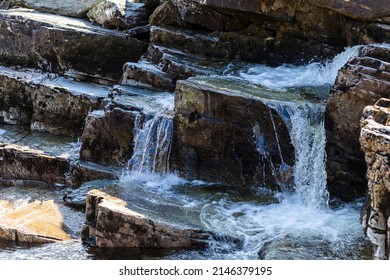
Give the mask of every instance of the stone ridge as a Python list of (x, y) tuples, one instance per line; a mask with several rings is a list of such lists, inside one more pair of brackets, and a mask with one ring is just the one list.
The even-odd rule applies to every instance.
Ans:
[(366, 178), (365, 180), (366, 166), (363, 153), (360, 148), (359, 138), (360, 132), (360, 119), (364, 108), (369, 105), (373, 105), (377, 100), (383, 97), (388, 99), (390, 92), (390, 52), (388, 47), (384, 46), (365, 46), (360, 48), (356, 55), (349, 60), (345, 66), (341, 68), (339, 72), (327, 102), (326, 115), (327, 144), (326, 148), (327, 154), (327, 163), (328, 187), (331, 194), (342, 198), (348, 200), (364, 195), (366, 191)]
[(389, 259), (390, 249), (389, 245), (390, 237), (390, 164), (390, 99), (381, 99), (372, 106), (367, 106), (364, 110), (361, 121), (361, 128), (360, 141), (362, 149), (365, 153), (365, 157), (367, 164), (367, 171), (366, 175), (368, 182), (368, 189), (367, 202), (363, 214), (363, 219), (362, 223), (367, 235), (374, 247), (374, 259)]

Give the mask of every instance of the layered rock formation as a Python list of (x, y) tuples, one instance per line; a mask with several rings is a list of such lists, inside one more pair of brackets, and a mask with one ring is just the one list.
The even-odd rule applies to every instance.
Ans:
[(330, 94), (327, 105), (326, 119), (327, 139), (327, 160), (328, 188), (333, 195), (346, 199), (354, 198), (365, 194), (366, 186), (365, 174), (366, 166), (359, 142), (360, 128), (360, 120), (364, 107), (368, 105), (373, 105), (376, 101), (382, 97), (389, 97), (390, 91), (390, 52), (388, 47), (372, 46), (367, 46), (359, 49), (359, 50), (340, 71)]
[(194, 230), (173, 227), (167, 224), (153, 220), (126, 207), (126, 202), (98, 190), (92, 190), (87, 194), (86, 219), (86, 223), (83, 229), (83, 239), (94, 243), (99, 247), (108, 247), (115, 248), (119, 247), (146, 248), (199, 248), (207, 246), (207, 241), (209, 237), (206, 233)]
[(370, 240), (374, 248), (374, 258), (379, 259), (388, 259), (390, 250), (389, 246), (390, 234), (390, 221), (389, 217), (390, 209), (390, 99), (381, 99), (374, 104), (376, 105), (365, 107), (361, 121), (361, 128), (360, 141), (362, 149), (365, 153), (365, 157), (367, 164), (368, 195), (363, 217), (363, 225)]

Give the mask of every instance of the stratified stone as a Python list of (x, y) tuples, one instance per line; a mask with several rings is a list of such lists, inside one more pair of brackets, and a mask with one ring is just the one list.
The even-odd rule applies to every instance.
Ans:
[(386, 17), (390, 17), (390, 8), (389, 3), (385, 0), (374, 1), (366, 0), (354, 0), (350, 1), (332, 0), (308, 0), (312, 5), (319, 6), (330, 9), (336, 11), (341, 14), (363, 21), (377, 21), (386, 20)]
[(87, 194), (86, 221), (83, 231), (83, 240), (93, 242), (97, 247), (116, 248), (116, 247), (137, 248), (202, 248), (207, 246), (207, 241), (209, 237), (205, 232), (177, 227), (172, 226), (147, 217), (126, 207), (126, 202), (120, 199), (109, 195), (99, 190), (92, 190)]
[(78, 17), (85, 17), (87, 11), (104, 0), (65, 0), (67, 1), (59, 0), (11, 0), (12, 2), (16, 2), (15, 4), (19, 5), (39, 11), (50, 12), (50, 13), (59, 14), (67, 16)]
[(47, 155), (43, 151), (31, 149), (30, 148), (11, 144), (0, 144), (0, 176), (2, 179), (25, 180), (43, 181), (50, 185), (59, 184), (65, 185), (65, 175), (69, 169), (69, 160), (65, 157)]
[(87, 15), (89, 19), (98, 24), (105, 27), (115, 29), (128, 29), (139, 26), (148, 24), (148, 20), (151, 13), (150, 8), (144, 3), (137, 3), (132, 1), (126, 0), (107, 0), (97, 5), (89, 11)]
[(75, 19), (23, 9), (13, 9), (9, 10), (0, 10), (0, 61), (4, 63), (39, 68), (50, 72), (61, 73), (74, 70), (85, 73), (85, 79), (92, 77), (104, 78), (110, 82), (114, 82), (119, 79), (123, 64), (128, 61), (137, 61), (147, 48), (146, 43), (131, 37), (122, 32), (102, 28), (80, 19)]
[(363, 221), (363, 225), (370, 240), (374, 248), (374, 258), (379, 259), (389, 259), (389, 246), (386, 240), (389, 235), (390, 231), (388, 224), (390, 209), (390, 99), (380, 99), (375, 105), (365, 107), (361, 121), (361, 128), (360, 141), (363, 152), (364, 151), (367, 164), (367, 171), (366, 175), (368, 182), (367, 204), (364, 210)]
[(80, 136), (83, 129), (85, 119), (89, 112), (100, 108), (102, 99), (106, 97), (110, 90), (108, 87), (80, 82), (60, 77), (52, 73), (48, 73), (30, 69), (16, 69), (4, 67), (0, 67), (0, 79), (2, 82), (0, 88), (0, 122), (8, 124), (30, 124), (33, 130), (44, 131), (59, 135), (72, 136)]
[(90, 113), (86, 119), (84, 131), (81, 138), (82, 142), (80, 153), (81, 159), (107, 165), (125, 166), (127, 162), (130, 158), (133, 152), (133, 130), (135, 123), (137, 112), (128, 111), (120, 108), (115, 108), (106, 112), (101, 110)]
[(23, 206), (12, 209), (4, 213), (0, 213), (0, 239), (19, 242), (40, 243), (44, 243), (69, 240), (71, 239), (70, 235), (64, 230), (64, 225), (62, 216), (56, 204), (51, 200), (47, 201), (37, 201), (29, 203)]
[(364, 195), (366, 190), (366, 178), (365, 180), (366, 166), (363, 153), (360, 148), (359, 138), (360, 132), (360, 119), (365, 106), (373, 105), (380, 97), (390, 97), (390, 52), (388, 47), (384, 46), (367, 46), (360, 49), (339, 72), (334, 86), (331, 91), (327, 104), (326, 119), (327, 141), (327, 162), (328, 188), (332, 196), (333, 195), (347, 200)]
[[(269, 100), (260, 97), (262, 91), (267, 96), (267, 90), (260, 88), (252, 89), (230, 81), (226, 85), (221, 81), (214, 81), (200, 78), (191, 78), (185, 81), (178, 81), (175, 96), (175, 109), (173, 139), (170, 160), (172, 169), (178, 171), (186, 178), (222, 183), (230, 185), (261, 185), (275, 189), (291, 186), (292, 180), (291, 168), (294, 164), (294, 149), (291, 143), (288, 129), (283, 120), (275, 110), (266, 105)], [(251, 90), (256, 91), (258, 95), (252, 94)], [(274, 93), (269, 92), (268, 97)]]

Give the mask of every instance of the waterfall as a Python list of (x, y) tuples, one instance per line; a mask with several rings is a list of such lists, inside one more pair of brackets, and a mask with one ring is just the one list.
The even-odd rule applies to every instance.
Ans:
[(169, 155), (171, 144), (173, 122), (170, 116), (157, 114), (144, 120), (144, 116), (140, 114), (136, 117), (134, 132), (134, 149), (133, 154), (128, 163), (128, 169), (139, 174), (144, 173), (159, 173), (164, 174), (169, 171)]

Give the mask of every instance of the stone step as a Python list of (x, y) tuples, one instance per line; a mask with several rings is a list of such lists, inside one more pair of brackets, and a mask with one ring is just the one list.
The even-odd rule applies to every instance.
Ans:
[(68, 173), (70, 161), (78, 158), (79, 144), (75, 138), (70, 138), (32, 131), (27, 126), (18, 126), (0, 125), (0, 179), (3, 185), (24, 185), (33, 182), (34, 185), (60, 185), (65, 186), (66, 182), (66, 174)]
[(100, 108), (103, 99), (107, 96), (111, 89), (110, 87), (97, 85), (83, 82), (79, 82), (69, 78), (61, 77), (55, 74), (32, 69), (20, 69), (4, 67), (0, 67), (0, 122), (8, 124), (29, 124), (33, 130), (49, 132), (54, 134), (70, 136), (77, 136), (81, 135), (83, 128), (85, 119), (89, 112)]
[(165, 90), (174, 90), (176, 81), (174, 75), (171, 75), (161, 70), (154, 65), (146, 62), (135, 63), (129, 62), (124, 65), (123, 70), (123, 74), (122, 78), (120, 82), (123, 85), (135, 85)]
[(270, 37), (264, 38), (231, 32), (217, 32), (209, 33), (202, 31), (195, 31), (182, 28), (155, 26), (151, 26), (151, 38), (150, 40), (152, 44), (177, 49), (185, 53), (208, 57), (212, 57), (216, 59), (245, 60), (263, 63), (278, 58), (278, 55), (271, 54), (273, 48), (275, 48), (274, 42), (274, 38)]
[[(122, 200), (122, 197), (127, 195), (132, 196), (125, 188), (121, 188), (118, 185), (120, 198), (115, 197), (108, 193), (107, 188), (102, 190), (92, 190), (87, 194), (86, 205), (86, 221), (83, 230), (82, 240), (93, 244), (98, 247), (107, 248), (123, 247), (128, 248), (178, 248), (182, 249), (187, 248), (206, 248), (208, 244), (211, 234), (201, 229), (196, 229), (183, 225), (168, 223), (161, 220), (161, 219), (149, 216), (147, 213), (134, 210), (127, 200)], [(173, 205), (166, 205), (171, 207), (169, 210), (165, 209), (166, 213), (172, 214)], [(178, 207), (178, 211), (182, 217), (185, 213), (182, 208)], [(112, 186), (112, 191), (115, 191), (116, 186)], [(161, 204), (161, 209), (165, 206)]]
[(87, 117), (85, 127), (81, 138), (82, 144), (80, 152), (81, 159), (105, 165), (126, 166), (133, 153), (134, 129), (137, 122), (147, 116), (152, 116), (159, 112), (165, 112), (169, 114), (173, 112), (173, 93), (167, 92), (155, 91), (134, 86), (117, 86), (113, 91), (110, 97), (106, 99), (104, 109), (91, 112)]
[(116, 81), (120, 78), (123, 64), (129, 61), (138, 61), (140, 57), (147, 49), (147, 44), (134, 38), (123, 32), (106, 29), (95, 25), (85, 20), (38, 12), (29, 9), (17, 8), (19, 9), (0, 10), (0, 62), (10, 65), (19, 65), (40, 68), (50, 72), (62, 73), (75, 70), (82, 73), (86, 73), (85, 80), (90, 77), (104, 79), (110, 82)]
[(231, 61), (220, 59), (216, 59), (212, 57), (207, 57), (198, 55), (188, 54), (173, 48), (167, 48), (162, 46), (150, 44), (148, 51), (142, 60), (146, 60), (156, 65), (158, 68), (167, 73), (174, 76), (176, 80), (183, 79), (190, 77), (201, 75), (220, 74), (227, 66)]

